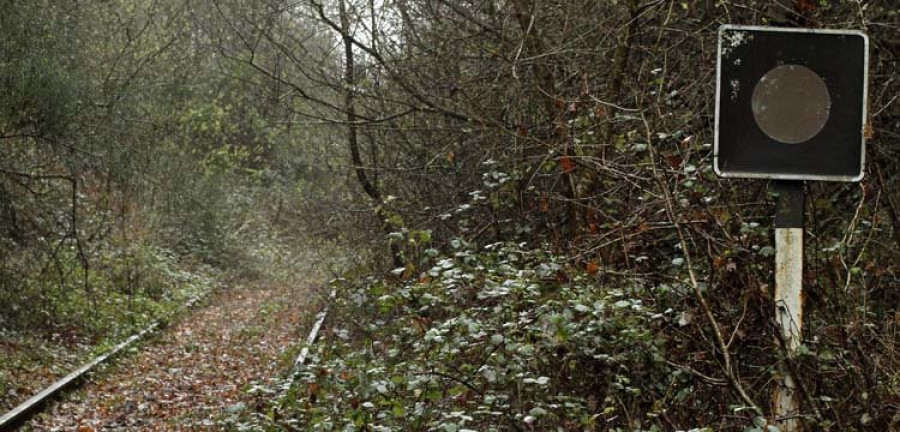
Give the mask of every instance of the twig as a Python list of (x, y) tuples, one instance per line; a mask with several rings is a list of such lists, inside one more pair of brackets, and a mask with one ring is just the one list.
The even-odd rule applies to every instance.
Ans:
[(702, 373), (691, 367), (686, 365), (682, 365), (665, 359), (665, 363), (671, 366), (696, 376), (710, 384), (719, 386), (728, 385), (728, 381), (722, 379), (711, 377)]

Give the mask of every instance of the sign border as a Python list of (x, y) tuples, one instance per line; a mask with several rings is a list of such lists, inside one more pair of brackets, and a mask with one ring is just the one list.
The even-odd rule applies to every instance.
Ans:
[[(865, 172), (865, 128), (868, 123), (869, 41), (867, 34), (860, 30), (814, 29), (744, 25), (725, 24), (719, 27), (717, 34), (716, 98), (715, 105), (714, 148), (713, 147), (714, 171), (721, 178), (743, 178), (758, 179), (791, 180), (834, 181), (843, 182), (858, 182), (863, 179)], [(723, 34), (730, 30), (763, 31), (789, 33), (824, 34), (862, 36), (864, 45), (864, 58), (862, 100), (862, 122), (863, 128), (860, 132), (861, 139), (860, 148), (861, 152), (859, 174), (855, 176), (795, 174), (761, 173), (757, 172), (724, 172), (719, 169), (720, 106), (722, 50)]]

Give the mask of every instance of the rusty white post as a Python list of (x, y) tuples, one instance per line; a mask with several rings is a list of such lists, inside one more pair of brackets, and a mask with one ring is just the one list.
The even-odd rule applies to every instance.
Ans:
[[(787, 358), (792, 357), (796, 349), (800, 346), (802, 338), (803, 299), (802, 288), (803, 262), (803, 223), (805, 195), (802, 181), (779, 181), (774, 184), (777, 195), (775, 226), (776, 259), (775, 278), (775, 317), (785, 344)], [(786, 365), (782, 364), (780, 368), (780, 378), (777, 384), (773, 400), (773, 412), (780, 421), (780, 429), (785, 432), (801, 431), (799, 396), (796, 384)]]

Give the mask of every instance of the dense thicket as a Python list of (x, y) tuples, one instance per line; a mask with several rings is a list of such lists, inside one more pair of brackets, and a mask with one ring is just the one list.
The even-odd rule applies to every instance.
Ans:
[(230, 267), (248, 259), (236, 238), (261, 228), (252, 222), (262, 217), (287, 187), (272, 174), (280, 169), (273, 150), (289, 138), (290, 129), (271, 127), (286, 117), (254, 82), (241, 80), (246, 71), (219, 62), (215, 47), (203, 34), (196, 9), (186, 2), (26, 2), (11, 0), (3, 3), (0, 79), (3, 94), (0, 133), (4, 150), (0, 156), (0, 276), (3, 326), (27, 328), (44, 324), (81, 326), (95, 319), (89, 316), (68, 316), (68, 312), (86, 313), (97, 308), (68, 307), (69, 303), (88, 304), (107, 303), (111, 295), (160, 297), (168, 291), (157, 264), (163, 261), (188, 261)]
[[(668, 317), (651, 323), (623, 312), (597, 313), (644, 330), (643, 336), (618, 338), (606, 349), (635, 355), (609, 358), (584, 351), (596, 339), (546, 340), (532, 372), (571, 367), (553, 376), (555, 391), (572, 399), (590, 423), (567, 423), (564, 411), (542, 419), (542, 427), (659, 429), (744, 425), (768, 412), (773, 365), (784, 360), (772, 326), (772, 207), (767, 182), (717, 180), (711, 166), (716, 30), (725, 23), (862, 29), (871, 39), (867, 173), (862, 184), (807, 184), (806, 354), (788, 362), (804, 390), (804, 409), (819, 428), (885, 430), (897, 423), (895, 339), (900, 233), (900, 186), (897, 13), (891, 1), (757, 1), (745, 2), (461, 0), (389, 1), (322, 0), (41, 2), (6, 1), (2, 21), (0, 133), (5, 150), (0, 156), (0, 296), (12, 306), (1, 313), (5, 323), (27, 323), (32, 309), (52, 291), (95, 293), (94, 275), (116, 290), (133, 283), (131, 264), (146, 254), (168, 254), (221, 267), (240, 266), (249, 258), (240, 245), (304, 231), (370, 252), (371, 262), (358, 264), (357, 275), (397, 268), (385, 281), (348, 284), (345, 320), (368, 313), (374, 323), (413, 319), (423, 330), (395, 342), (399, 350), (479, 303), (478, 289), (509, 279), (521, 290), (509, 307), (526, 315), (542, 308), (574, 326), (589, 324), (558, 302), (637, 301)], [(416, 427), (435, 429), (451, 406), (471, 409), (468, 391), (434, 398), (434, 412)], [(516, 401), (501, 410), (529, 411), (514, 385), (464, 382), (475, 395), (492, 388)], [(448, 282), (435, 265), (468, 266), (464, 292), (442, 298)], [(360, 367), (431, 360), (427, 352), (396, 361), (364, 348)], [(505, 429), (527, 428), (521, 415), (507, 414), (474, 423)], [(359, 411), (364, 393), (337, 394), (333, 411)], [(309, 425), (308, 409), (319, 397), (318, 390), (296, 397), (294, 416)], [(352, 332), (350, 350), (379, 341), (365, 322)], [(410, 292), (379, 307), (354, 299)], [(540, 333), (530, 328), (514, 334), (536, 344)], [(449, 304), (429, 310), (422, 298), (441, 298)], [(463, 354), (451, 362), (465, 371), (473, 358)], [(387, 424), (381, 417), (361, 416), (351, 422)], [(443, 380), (460, 380), (460, 370), (442, 369)], [(494, 274), (487, 266), (509, 266)], [(528, 291), (531, 282), (547, 291)]]

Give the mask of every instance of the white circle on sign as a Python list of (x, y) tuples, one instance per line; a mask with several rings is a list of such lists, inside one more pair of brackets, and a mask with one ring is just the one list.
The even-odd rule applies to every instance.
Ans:
[(791, 64), (776, 67), (767, 72), (755, 86), (751, 99), (752, 110), (756, 123), (767, 136), (779, 142), (789, 144), (797, 144), (805, 142), (819, 134), (826, 124), (830, 114), (831, 98), (824, 80), (812, 70), (804, 66)]

